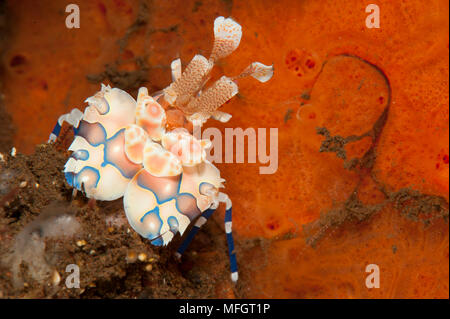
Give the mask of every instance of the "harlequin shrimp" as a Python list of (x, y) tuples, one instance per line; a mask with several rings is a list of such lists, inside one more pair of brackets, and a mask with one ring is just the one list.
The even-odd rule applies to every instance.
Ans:
[(242, 34), (240, 25), (230, 18), (218, 17), (214, 23), (214, 45), (209, 59), (197, 54), (182, 72), (180, 58), (171, 63), (173, 82), (161, 92), (150, 96), (146, 88), (139, 88), (137, 100), (123, 90), (102, 85), (101, 90), (85, 101), (88, 105), (83, 112), (75, 108), (69, 113), (61, 116), (50, 135), (49, 142), (56, 141), (64, 121), (74, 127), (75, 138), (69, 148), (72, 153), (65, 165), (64, 172), (68, 184), (84, 193), (87, 198), (109, 201), (123, 197), (124, 209), (129, 223), (134, 230), (157, 246), (166, 246), (178, 232), (181, 236), (191, 223), (196, 222), (176, 252), (176, 256), (180, 258), (198, 231), (222, 202), (226, 206), (225, 227), (230, 259), (231, 277), (234, 282), (238, 279), (237, 265), (232, 234), (232, 202), (226, 194), (218, 190), (223, 187), (224, 179), (220, 177), (220, 172), (206, 157), (206, 151), (211, 145), (210, 140), (199, 140), (183, 127), (169, 129), (166, 112), (172, 109), (182, 113), (186, 120), (200, 126), (210, 117), (223, 122), (228, 121), (232, 116), (217, 109), (239, 92), (235, 80), (245, 76), (251, 76), (262, 82), (269, 80), (273, 73), (273, 67), (254, 62), (237, 77), (231, 78), (224, 76), (205, 89), (209, 74), (216, 61), (229, 55), (238, 47)]

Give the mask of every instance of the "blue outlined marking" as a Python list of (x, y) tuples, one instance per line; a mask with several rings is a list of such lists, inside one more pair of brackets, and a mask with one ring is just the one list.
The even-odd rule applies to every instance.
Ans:
[(154, 226), (158, 228), (158, 229), (154, 231), (150, 231), (147, 237), (151, 242), (153, 245), (153, 240), (160, 236), (161, 234), (161, 230), (163, 225), (163, 221), (160, 216), (159, 213), (159, 208), (157, 205), (155, 208), (147, 212), (140, 218), (140, 223), (144, 223), (145, 219), (151, 218), (153, 221)]

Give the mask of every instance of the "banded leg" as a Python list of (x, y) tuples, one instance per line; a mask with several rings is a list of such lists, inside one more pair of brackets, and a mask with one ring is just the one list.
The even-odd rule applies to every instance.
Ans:
[(228, 196), (223, 193), (219, 193), (219, 201), (226, 203), (225, 224), (225, 229), (228, 247), (231, 273), (231, 278), (233, 282), (237, 282), (238, 278), (238, 271), (236, 255), (234, 249), (234, 242), (232, 234), (232, 203)]
[(181, 257), (199, 230), (206, 222), (209, 218), (215, 211), (216, 207), (207, 210), (200, 216), (193, 227), (179, 247), (174, 255), (178, 258), (182, 258)]
[(55, 142), (60, 133), (61, 128), (63, 124), (63, 122), (67, 122), (68, 123), (74, 127), (74, 129), (78, 127), (79, 123), (83, 116), (83, 114), (79, 109), (75, 108), (69, 113), (65, 114), (64, 114), (60, 116), (51, 133), (48, 140), (48, 143), (52, 143)]

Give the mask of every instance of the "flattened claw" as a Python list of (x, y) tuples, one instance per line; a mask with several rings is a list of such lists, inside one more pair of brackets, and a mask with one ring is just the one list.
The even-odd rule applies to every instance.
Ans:
[(251, 76), (259, 81), (263, 83), (268, 81), (269, 80), (270, 80), (273, 75), (274, 71), (273, 65), (269, 66), (267, 66), (259, 62), (254, 62), (246, 68), (237, 78), (242, 78), (247, 76)]
[(164, 96), (166, 101), (171, 105), (175, 105), (180, 108), (181, 108), (199, 91), (212, 67), (208, 60), (203, 55), (195, 55), (182, 74), (176, 81), (171, 84), (168, 88), (164, 89)]
[(238, 93), (238, 87), (236, 83), (226, 76), (223, 76), (199, 96), (191, 100), (186, 109), (188, 110), (189, 114), (198, 113), (206, 113), (212, 115), (218, 108), (229, 100)]
[(159, 144), (152, 141), (148, 139), (145, 145), (143, 155), (143, 165), (145, 170), (154, 176), (158, 177), (175, 176), (179, 175), (182, 171), (182, 167), (180, 162), (178, 158), (173, 154), (165, 149)]
[(148, 138), (148, 134), (138, 125), (133, 124), (126, 128), (125, 133), (125, 153), (129, 160), (136, 164), (141, 164), (143, 161), (143, 154), (145, 145)]
[[(217, 60), (225, 57), (229, 55), (238, 48), (242, 37), (242, 27), (231, 18), (225, 18), (221, 16), (216, 18), (214, 22), (214, 42), (210, 57), (207, 59), (201, 55), (195, 55), (182, 74), (181, 71), (181, 63), (180, 59), (174, 60), (171, 64), (173, 82), (168, 87), (163, 90), (163, 95), (159, 101), (165, 108), (173, 107), (182, 112), (184, 117), (195, 126), (201, 126), (211, 117), (219, 121), (224, 123), (230, 120), (231, 116), (226, 113), (217, 111), (219, 107), (225, 103), (238, 93), (238, 85), (233, 81), (247, 76), (251, 76), (261, 82), (265, 82), (272, 78), (274, 70), (272, 66), (267, 66), (259, 62), (254, 62), (243, 71), (239, 76), (231, 78), (224, 76), (207, 88), (205, 88), (210, 78), (209, 74)], [(180, 125), (186, 123), (177, 117), (173, 116)], [(168, 120), (171, 123), (175, 121)]]
[(143, 87), (139, 89), (136, 110), (136, 124), (142, 127), (146, 131), (148, 135), (152, 140), (159, 141), (162, 137), (165, 132), (166, 117), (164, 109), (150, 96), (149, 97), (147, 88)]
[(231, 18), (226, 19), (222, 16), (215, 19), (214, 24), (214, 36), (215, 38), (210, 60), (212, 63), (231, 54), (239, 46), (242, 35), (242, 29), (240, 25)]

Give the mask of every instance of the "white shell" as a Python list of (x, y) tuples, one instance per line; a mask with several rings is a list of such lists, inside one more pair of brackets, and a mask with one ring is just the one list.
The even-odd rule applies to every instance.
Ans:
[(83, 190), (88, 198), (94, 198), (100, 200), (112, 200), (122, 197), (129, 181), (141, 167), (130, 161), (126, 156), (124, 150), (124, 133), (127, 126), (134, 123), (136, 102), (128, 93), (120, 89), (103, 86), (101, 90), (87, 100), (90, 104), (86, 109), (82, 119), (77, 129), (77, 134), (69, 149), (74, 152), (67, 162), (64, 170), (68, 183), (79, 190)]
[(213, 202), (212, 196), (200, 194), (202, 184), (207, 183), (218, 189), (221, 184), (220, 172), (215, 166), (208, 162), (204, 162), (196, 166), (184, 169), (182, 175), (169, 177), (157, 177), (152, 175), (144, 169), (138, 172), (128, 185), (124, 197), (124, 205), (126, 216), (132, 228), (142, 236), (151, 240), (153, 245), (167, 245), (178, 231), (182, 235), (190, 223), (204, 211), (210, 207)]

